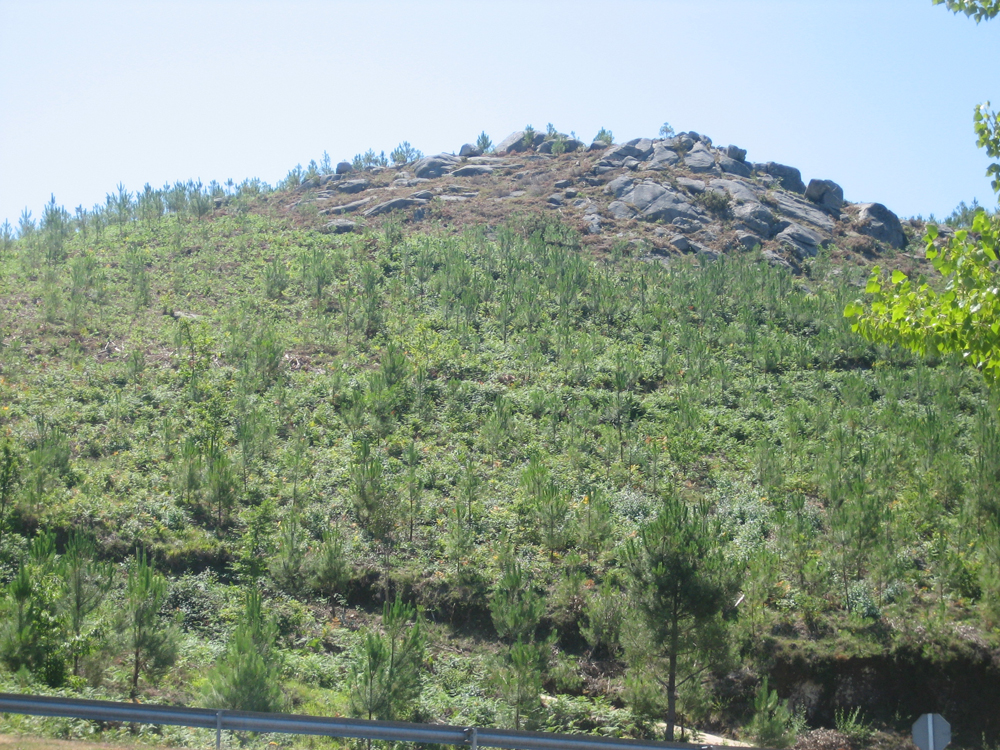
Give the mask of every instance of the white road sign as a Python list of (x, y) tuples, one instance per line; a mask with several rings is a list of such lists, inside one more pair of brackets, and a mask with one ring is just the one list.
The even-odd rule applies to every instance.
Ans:
[(951, 742), (951, 726), (940, 714), (924, 714), (917, 719), (912, 728), (912, 740), (922, 750), (943, 750)]

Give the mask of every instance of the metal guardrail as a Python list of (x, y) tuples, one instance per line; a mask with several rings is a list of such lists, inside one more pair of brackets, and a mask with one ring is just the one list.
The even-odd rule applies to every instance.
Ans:
[(221, 748), (222, 730), (295, 734), (405, 742), (467, 746), (474, 750), (481, 746), (518, 750), (661, 750), (708, 749), (709, 745), (616, 739), (582, 734), (562, 734), (399, 722), (373, 721), (335, 717), (323, 717), (125, 703), (119, 702), (0, 693), (0, 712), (113, 722), (173, 725), (216, 730), (216, 748)]

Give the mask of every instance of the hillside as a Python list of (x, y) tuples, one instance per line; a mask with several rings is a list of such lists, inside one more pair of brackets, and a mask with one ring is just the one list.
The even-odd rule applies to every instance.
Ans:
[[(750, 164), (736, 147), (718, 149), (694, 134), (589, 149), (559, 134), (527, 144), (522, 132), (486, 155), (424, 157), (394, 168), (374, 164), (296, 168), (280, 186), (179, 184), (131, 194), (121, 185), (104, 206), (72, 216), (52, 201), (38, 226), (26, 221), (0, 248), (0, 568), (5, 583), (0, 688), (201, 704), (234, 699), (251, 649), (262, 655), (252, 668), (279, 689), (254, 694), (270, 708), (640, 736), (661, 735), (668, 708), (662, 680), (669, 658), (657, 624), (665, 585), (686, 576), (700, 593), (683, 612), (677, 723), (767, 745), (797, 734), (802, 747), (899, 745), (915, 715), (938, 710), (952, 722), (958, 747), (1000, 741), (1000, 560), (994, 536), (1000, 457), (997, 404), (967, 368), (868, 344), (852, 332), (842, 310), (860, 294), (872, 260), (909, 270), (921, 265), (909, 244), (923, 229), (876, 204), (849, 204), (829, 181), (804, 182), (790, 166)], [(361, 686), (390, 678), (369, 668), (386, 638), (408, 654), (385, 704), (366, 702)], [(92, 726), (8, 719), (15, 727), (79, 735)], [(146, 739), (181, 746), (205, 741), (196, 733), (165, 732)], [(764, 677), (791, 715), (761, 705)], [(141, 616), (145, 636), (136, 661), (134, 629)], [(687, 553), (671, 558), (674, 541), (684, 537)]]

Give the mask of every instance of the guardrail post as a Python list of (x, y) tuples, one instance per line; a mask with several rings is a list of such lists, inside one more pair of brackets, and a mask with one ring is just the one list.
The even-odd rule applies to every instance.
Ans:
[(478, 750), (478, 738), (477, 729), (474, 727), (468, 727), (464, 729), (465, 737), (470, 746), (471, 750)]
[(221, 743), (222, 721), (222, 712), (221, 710), (216, 713), (216, 750), (221, 750)]

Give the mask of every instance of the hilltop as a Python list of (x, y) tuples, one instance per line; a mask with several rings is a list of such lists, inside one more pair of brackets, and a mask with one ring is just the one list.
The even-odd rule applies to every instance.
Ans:
[(497, 223), (513, 213), (545, 210), (580, 232), (583, 246), (605, 252), (617, 241), (639, 245), (639, 252), (665, 257), (696, 253), (712, 259), (725, 252), (760, 248), (769, 262), (797, 269), (822, 248), (836, 246), (845, 260), (853, 256), (870, 260), (883, 252), (903, 251), (921, 228), (919, 222), (904, 224), (882, 203), (845, 203), (843, 189), (830, 179), (811, 179), (807, 186), (797, 168), (780, 164), (747, 162), (745, 150), (731, 145), (720, 149), (706, 136), (691, 132), (661, 139), (635, 138), (619, 145), (596, 140), (588, 146), (569, 135), (516, 132), (507, 137), (487, 156), (473, 144), (463, 144), (458, 153), (423, 157), (395, 168), (376, 166), (358, 171), (347, 161), (327, 173), (298, 173), (299, 187), (305, 194), (289, 206), (335, 218), (325, 225), (330, 232), (361, 231), (383, 215), (410, 221), (436, 221), (448, 227)]
[[(663, 591), (682, 576), (696, 593), (680, 611), (678, 724), (748, 741), (805, 748), (903, 746), (913, 716), (938, 709), (955, 727), (956, 746), (975, 747), (1000, 737), (1000, 558), (991, 531), (1000, 483), (1000, 425), (995, 398), (962, 363), (869, 344), (852, 332), (844, 306), (857, 297), (873, 262), (928, 271), (911, 248), (923, 224), (899, 220), (881, 204), (850, 204), (830, 180), (804, 180), (791, 166), (749, 163), (742, 151), (691, 133), (593, 147), (557, 133), (539, 139), (515, 133), (486, 156), (474, 146), (389, 167), (372, 158), (293, 169), (279, 186), (185, 184), (109, 194), (107, 205), (72, 216), (55, 203), (0, 244), (0, 574), (3, 580), (0, 688), (124, 698), (639, 736), (661, 736), (670, 710), (663, 676), (672, 662), (663, 629)], [(7, 718), (3, 727), (80, 735), (94, 726)], [(168, 729), (149, 740), (194, 747), (206, 738)], [(392, 669), (377, 667), (385, 653), (400, 654)]]

